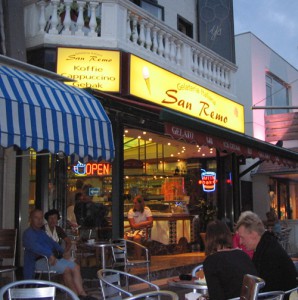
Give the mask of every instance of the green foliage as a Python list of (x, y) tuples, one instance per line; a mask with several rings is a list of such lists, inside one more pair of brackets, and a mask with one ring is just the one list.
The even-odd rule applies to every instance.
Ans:
[(198, 204), (195, 205), (197, 211), (199, 216), (201, 226), (201, 230), (206, 230), (207, 225), (209, 221), (211, 221), (215, 219), (217, 214), (217, 210), (216, 208), (211, 201), (206, 201), (206, 200), (202, 198), (198, 200)]

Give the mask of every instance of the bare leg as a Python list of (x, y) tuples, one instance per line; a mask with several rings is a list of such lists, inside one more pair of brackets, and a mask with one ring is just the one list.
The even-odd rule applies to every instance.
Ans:
[[(141, 259), (142, 249), (143, 248), (136, 246), (138, 245), (135, 245), (135, 249), (134, 250), (136, 257), (136, 259), (139, 259), (137, 260)], [(133, 239), (134, 241), (135, 242), (139, 244), (141, 244), (141, 242), (142, 236), (138, 234), (136, 234)]]
[(76, 293), (78, 294), (79, 291), (77, 290), (75, 285), (73, 281), (72, 270), (68, 268), (66, 268), (63, 274), (63, 278), (65, 285)]
[(78, 291), (78, 295), (86, 295), (86, 293), (83, 287), (83, 281), (81, 276), (80, 267), (79, 265), (76, 265), (74, 269), (72, 271), (73, 278), (73, 282), (75, 286), (77, 291)]
[(65, 285), (75, 292), (77, 294), (81, 296), (85, 296), (87, 295), (83, 287), (82, 278), (81, 279), (80, 269), (79, 265), (76, 265), (74, 269), (72, 269), (66, 268), (63, 274), (63, 277)]

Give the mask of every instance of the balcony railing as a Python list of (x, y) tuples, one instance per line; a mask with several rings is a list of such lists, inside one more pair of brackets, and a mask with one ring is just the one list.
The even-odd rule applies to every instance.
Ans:
[(182, 33), (168, 26), (128, 0), (95, 0), (91, 1), (83, 0), (78, 1), (70, 0), (25, 0), (25, 32), (27, 49), (39, 47), (46, 45), (82, 47), (88, 47), (97, 49), (106, 48), (117, 49), (137, 55), (181, 76), (233, 99), (234, 95), (234, 74), (236, 70), (235, 65)]

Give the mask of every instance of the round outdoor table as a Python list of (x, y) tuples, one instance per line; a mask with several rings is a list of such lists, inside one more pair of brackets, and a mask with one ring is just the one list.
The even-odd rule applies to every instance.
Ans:
[(106, 267), (106, 249), (108, 248), (112, 248), (114, 245), (107, 241), (96, 241), (98, 242), (90, 243), (85, 243), (85, 246), (94, 248), (102, 250), (101, 251), (101, 259), (102, 269), (105, 269)]
[(193, 277), (192, 280), (180, 280), (179, 277), (178, 277), (168, 280), (168, 284), (169, 286), (182, 288), (191, 289), (195, 292), (202, 293), (200, 294), (207, 295), (208, 293), (208, 289), (206, 284), (201, 284), (199, 283), (197, 278)]

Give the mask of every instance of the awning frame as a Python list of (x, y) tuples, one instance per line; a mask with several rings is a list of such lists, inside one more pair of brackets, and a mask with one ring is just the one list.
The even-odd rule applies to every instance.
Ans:
[[(283, 163), (289, 166), (296, 167), (298, 163), (298, 153), (257, 139), (244, 134), (232, 131), (203, 121), (168, 109), (162, 109), (160, 113), (160, 119), (164, 121), (200, 132), (207, 133), (205, 134), (211, 135), (220, 139), (225, 139), (230, 141), (256, 150), (252, 156), (252, 158), (259, 157), (260, 159), (269, 160), (273, 158), (273, 161), (280, 163)], [(249, 157), (249, 155), (247, 154), (244, 156)]]

